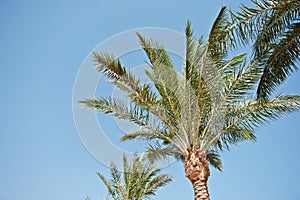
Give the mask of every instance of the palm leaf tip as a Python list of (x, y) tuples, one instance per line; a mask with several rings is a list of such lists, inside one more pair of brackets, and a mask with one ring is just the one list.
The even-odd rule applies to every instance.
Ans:
[(163, 45), (156, 41), (151, 40), (153, 39), (148, 39), (140, 34), (141, 33), (136, 33), (140, 42), (140, 43), (148, 58), (150, 62), (151, 63), (148, 63), (151, 68), (155, 70), (160, 68), (161, 66), (173, 68), (174, 66), (171, 59), (168, 54)]
[(79, 104), (83, 105), (85, 107), (92, 109), (97, 109), (99, 104), (98, 100), (95, 98), (90, 98), (92, 99), (87, 99), (79, 101)]
[(225, 55), (228, 47), (228, 31), (227, 29), (229, 24), (227, 20), (227, 10), (225, 6), (223, 6), (219, 12), (218, 16), (214, 22), (210, 31), (209, 36), (207, 43), (207, 48), (213, 59), (215, 59), (219, 61), (224, 58)]
[(193, 34), (193, 32), (191, 28), (191, 21), (189, 20), (188, 19), (185, 31), (185, 33), (187, 37), (191, 37)]
[(79, 101), (79, 103), (86, 107), (91, 109), (98, 110), (105, 114), (108, 114), (113, 112), (112, 105), (114, 105), (115, 102), (110, 98), (98, 98), (100, 99), (94, 98), (90, 98), (85, 100)]
[(111, 54), (105, 53), (101, 53), (93, 52), (93, 55), (95, 63), (95, 68), (97, 71), (105, 73), (108, 78), (111, 79), (118, 79), (126, 74), (126, 70), (125, 67), (123, 67), (119, 59), (115, 59), (115, 57)]

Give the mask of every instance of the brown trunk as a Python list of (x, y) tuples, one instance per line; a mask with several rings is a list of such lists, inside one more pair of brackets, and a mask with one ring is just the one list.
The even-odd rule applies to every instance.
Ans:
[(204, 152), (199, 148), (195, 149), (197, 150), (191, 150), (187, 156), (185, 156), (184, 163), (186, 175), (191, 182), (193, 186), (194, 192), (194, 199), (197, 200), (209, 200), (209, 195), (207, 186), (207, 182), (209, 175), (210, 177), (210, 172), (207, 160), (206, 159), (206, 153)]

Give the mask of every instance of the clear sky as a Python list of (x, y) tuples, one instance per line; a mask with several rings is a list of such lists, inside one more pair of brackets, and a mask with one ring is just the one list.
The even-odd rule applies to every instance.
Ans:
[[(96, 175), (96, 171), (107, 175), (108, 168), (95, 159), (88, 152), (80, 141), (73, 119), (72, 110), (72, 94), (77, 72), (86, 56), (100, 43), (111, 36), (130, 29), (145, 27), (161, 27), (183, 32), (187, 20), (190, 19), (196, 34), (207, 34), (212, 23), (222, 5), (229, 5), (234, 9), (241, 1), (210, 0), (162, 1), (157, 0), (147, 1), (88, 0), (84, 1), (58, 0), (47, 1), (43, 0), (0, 0), (0, 67), (1, 72), (0, 87), (1, 91), (0, 162), (0, 200), (83, 200), (88, 195), (94, 200), (103, 199), (107, 193), (104, 187)], [(230, 152), (223, 152), (224, 172), (219, 172), (212, 169), (209, 181), (209, 189), (212, 200), (220, 199), (225, 200), (299, 200), (300, 176), (300, 144), (300, 113), (294, 113), (257, 130), (258, 141), (254, 143), (243, 143), (233, 147)], [(173, 176), (174, 182), (161, 189), (154, 198), (158, 200), (169, 199), (193, 199), (192, 187), (184, 175), (182, 163), (176, 163), (163, 170)], [(287, 93), (300, 94), (300, 72), (293, 74), (283, 86), (278, 89), (277, 93)], [(116, 130), (114, 123), (108, 123), (102, 128)], [(249, 5), (249, 0), (243, 2)]]

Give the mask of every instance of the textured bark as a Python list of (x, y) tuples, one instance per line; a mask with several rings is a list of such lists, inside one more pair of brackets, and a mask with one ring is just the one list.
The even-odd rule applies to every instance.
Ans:
[(209, 175), (210, 177), (210, 172), (208, 164), (208, 162), (206, 159), (206, 153), (204, 152), (199, 148), (195, 150), (191, 150), (187, 156), (185, 156), (184, 162), (186, 175), (187, 177), (191, 182), (193, 186), (194, 192), (194, 199), (197, 200), (209, 200), (209, 195), (207, 186), (207, 182)]

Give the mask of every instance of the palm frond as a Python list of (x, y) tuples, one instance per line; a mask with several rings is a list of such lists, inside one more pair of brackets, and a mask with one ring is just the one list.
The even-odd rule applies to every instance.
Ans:
[(184, 71), (184, 76), (186, 80), (189, 80), (190, 78), (191, 73), (191, 69), (189, 69), (193, 66), (191, 62), (191, 56), (192, 56), (191, 52), (192, 52), (194, 48), (194, 44), (195, 42), (193, 38), (192, 37), (193, 32), (191, 28), (191, 22), (189, 21), (188, 20), (185, 31), (186, 39), (186, 53)]
[(222, 171), (222, 162), (220, 158), (220, 155), (215, 151), (211, 149), (211, 151), (210, 149), (207, 153), (207, 159), (210, 164), (214, 167), (220, 171)]
[(149, 141), (156, 139), (158, 139), (162, 140), (166, 143), (169, 143), (175, 146), (179, 147), (174, 141), (171, 135), (166, 129), (164, 130), (157, 130), (159, 129), (154, 130), (153, 128), (141, 128), (139, 129), (135, 129), (128, 133), (127, 133), (123, 136), (122, 136), (120, 140), (123, 141), (137, 139)]
[(169, 68), (164, 68), (162, 65), (160, 69), (159, 67), (156, 71), (149, 71), (147, 70), (145, 71), (150, 80), (153, 82), (161, 97), (160, 104), (164, 106), (168, 112), (170, 118), (174, 117), (174, 118), (178, 117), (178, 99), (175, 93), (178, 88), (178, 78), (177, 73), (173, 70)]
[(286, 80), (289, 75), (298, 69), (297, 65), (300, 59), (300, 23), (295, 23), (289, 31), (285, 33), (283, 37), (278, 44), (271, 45), (272, 51), (271, 55), (269, 56), (258, 86), (257, 93), (258, 98), (266, 98), (273, 92), (276, 87)]
[(150, 119), (149, 120), (149, 115), (150, 115), (148, 111), (142, 107), (128, 102), (124, 100), (121, 100), (109, 97), (103, 97), (96, 99), (97, 98), (82, 100), (84, 101), (80, 101), (80, 103), (85, 105), (85, 106), (93, 109), (98, 110), (105, 114), (113, 114), (113, 116), (118, 118), (120, 119), (127, 120), (133, 122), (138, 125), (147, 127), (148, 124)]
[(217, 17), (214, 22), (210, 31), (209, 36), (207, 43), (206, 48), (209, 53), (210, 57), (217, 63), (220, 64), (224, 58), (227, 52), (228, 42), (228, 33), (227, 29), (228, 25), (226, 13), (226, 7), (222, 7)]
[(226, 83), (226, 99), (229, 101), (237, 101), (246, 96), (251, 94), (262, 74), (264, 66), (264, 62), (265, 63), (263, 59), (259, 59), (253, 60), (247, 65), (246, 64), (246, 59), (245, 54), (241, 54), (236, 57), (235, 56), (231, 62), (230, 60), (225, 70), (226, 70), (224, 74), (227, 76), (225, 77)]
[[(150, 131), (151, 130), (143, 129), (135, 129), (133, 130), (129, 133), (128, 133), (123, 136), (122, 136), (120, 140), (123, 141), (137, 139), (147, 140), (151, 140), (158, 137), (159, 136), (156, 136), (158, 133)], [(162, 137), (161, 135), (160, 137)]]
[[(203, 69), (205, 66), (206, 58), (204, 57), (206, 56), (205, 52), (205, 48), (203, 44), (203, 37), (200, 37), (198, 41), (197, 40), (197, 39), (193, 37), (191, 27), (191, 23), (188, 21), (186, 28), (186, 52), (183, 69), (183, 79), (186, 83), (187, 86), (192, 88), (193, 89), (193, 93), (198, 97), (198, 101), (203, 102), (205, 98), (206, 100), (210, 98), (208, 90), (210, 90), (205, 86), (207, 85), (203, 77)], [(209, 60), (206, 64), (209, 65)], [(200, 103), (198, 107), (201, 107)]]
[(118, 170), (116, 165), (114, 163), (110, 163), (110, 172), (111, 172), (110, 174), (111, 178), (110, 180), (111, 184), (115, 191), (118, 191), (118, 195), (122, 195), (122, 193), (124, 193), (123, 189), (124, 188), (120, 187), (121, 174)]
[(241, 127), (246, 129), (253, 130), (257, 127), (265, 124), (271, 120), (277, 119), (282, 115), (290, 113), (296, 111), (300, 109), (300, 96), (294, 95), (280, 95), (270, 99), (257, 101), (252, 98), (238, 104), (230, 106), (230, 112), (227, 114), (232, 117), (233, 122), (229, 124), (237, 124)]
[(157, 142), (155, 144), (149, 145), (146, 151), (147, 158), (151, 161), (154, 162), (155, 160), (166, 159), (170, 156), (173, 156), (178, 159), (185, 153), (183, 152), (182, 151), (182, 150), (174, 148), (173, 146), (169, 145), (162, 145), (161, 143)]
[(162, 98), (163, 103), (166, 105), (170, 105), (169, 110), (172, 111), (170, 114), (176, 114), (176, 98), (174, 98), (174, 90), (176, 90), (177, 77), (177, 73), (171, 60), (168, 54), (162, 45), (157, 42), (148, 39), (142, 36), (141, 34), (137, 33), (137, 35), (140, 41), (141, 45), (145, 52), (150, 62), (149, 65), (152, 70), (146, 70), (147, 75), (153, 83)]
[[(299, 15), (299, 6), (300, 4), (298, 0), (262, 0), (260, 1), (256, 0), (252, 0), (255, 8), (250, 7), (242, 5), (240, 12), (236, 12), (230, 11), (231, 15), (232, 23), (228, 30), (230, 30), (230, 35), (237, 41), (242, 44), (247, 44), (250, 40), (254, 40), (258, 39), (256, 44), (262, 47), (265, 42), (269, 42), (273, 40), (286, 28), (290, 25), (293, 20), (298, 20), (297, 18)], [(259, 44), (259, 41), (263, 41), (263, 43)]]
[[(191, 28), (191, 23), (189, 20), (187, 23), (185, 33), (186, 31), (186, 51), (184, 60), (183, 73), (183, 77), (184, 77), (186, 81), (195, 81), (196, 79), (192, 77), (197, 74), (195, 70), (197, 70), (197, 66), (199, 66), (199, 63), (202, 58), (205, 51), (205, 49), (203, 45), (203, 37), (200, 37), (197, 41), (197, 39), (193, 37), (193, 31)], [(197, 85), (199, 84), (195, 84), (191, 83), (193, 85)]]
[(148, 39), (143, 36), (139, 33), (136, 33), (139, 39), (140, 43), (146, 54), (151, 64), (150, 66), (155, 70), (156, 67), (157, 69), (157, 64), (161, 64), (165, 67), (175, 68), (168, 54), (165, 50), (163, 46), (157, 42)]
[[(247, 127), (239, 126), (239, 124), (233, 124), (232, 120), (229, 124), (227, 124), (225, 128), (220, 135), (217, 142), (216, 143), (216, 148), (220, 150), (226, 149), (229, 150), (229, 146), (232, 144), (235, 144), (244, 141), (252, 141), (252, 142), (256, 141), (256, 137), (253, 129), (251, 127), (250, 129)], [(212, 143), (214, 142), (213, 140)]]
[(117, 199), (116, 196), (115, 190), (114, 189), (110, 182), (101, 174), (99, 173), (97, 173), (98, 176), (101, 180), (108, 190), (109, 193), (113, 198), (115, 200)]
[(286, 30), (290, 28), (295, 21), (299, 20), (300, 4), (298, 0), (298, 2), (292, 1), (280, 1), (276, 0), (278, 1), (274, 1), (264, 9), (268, 9), (272, 8), (267, 14), (266, 18), (262, 19), (256, 24), (259, 25), (259, 30), (256, 34), (255, 41), (253, 45), (254, 53), (255, 57), (259, 57), (264, 53), (268, 46), (267, 44), (270, 44), (278, 42), (282, 35)]
[(253, 0), (254, 8), (243, 5), (240, 12), (231, 12), (232, 20), (232, 24), (230, 28), (230, 35), (244, 45), (250, 41), (254, 42), (253, 47), (253, 59), (261, 58), (268, 59), (265, 63), (265, 68), (260, 80), (257, 90), (257, 98), (268, 98), (278, 85), (284, 82), (289, 75), (297, 69), (296, 63), (299, 61), (300, 53), (299, 49), (300, 41), (299, 21), (300, 11), (300, 2), (297, 0)]
[(229, 149), (229, 144), (235, 144), (242, 141), (255, 141), (256, 137), (254, 133), (256, 128), (278, 118), (283, 115), (296, 111), (300, 110), (300, 96), (292, 95), (279, 95), (279, 96), (272, 98), (274, 99), (256, 101), (258, 100), (251, 98), (240, 102), (236, 102), (235, 104), (228, 105), (228, 109), (224, 126), (222, 130), (217, 134), (213, 136), (215, 137), (208, 138), (208, 146), (214, 145), (217, 149), (222, 150), (224, 148)]
[(162, 187), (171, 182), (172, 180), (170, 176), (166, 174), (162, 175), (156, 177), (151, 181), (147, 183), (144, 191), (144, 194), (148, 196), (153, 195), (155, 195), (155, 191), (156, 192), (158, 188)]
[(94, 52), (93, 55), (95, 59), (96, 64), (95, 65), (97, 71), (102, 72), (106, 75), (108, 79), (112, 81), (112, 83), (127, 93), (129, 98), (133, 101), (148, 107), (152, 104), (157, 103), (157, 95), (150, 90), (150, 85), (146, 84), (142, 85), (140, 79), (136, 78), (130, 70), (126, 69), (126, 67), (122, 65), (119, 59), (116, 60), (113, 55), (107, 54), (99, 54)]

